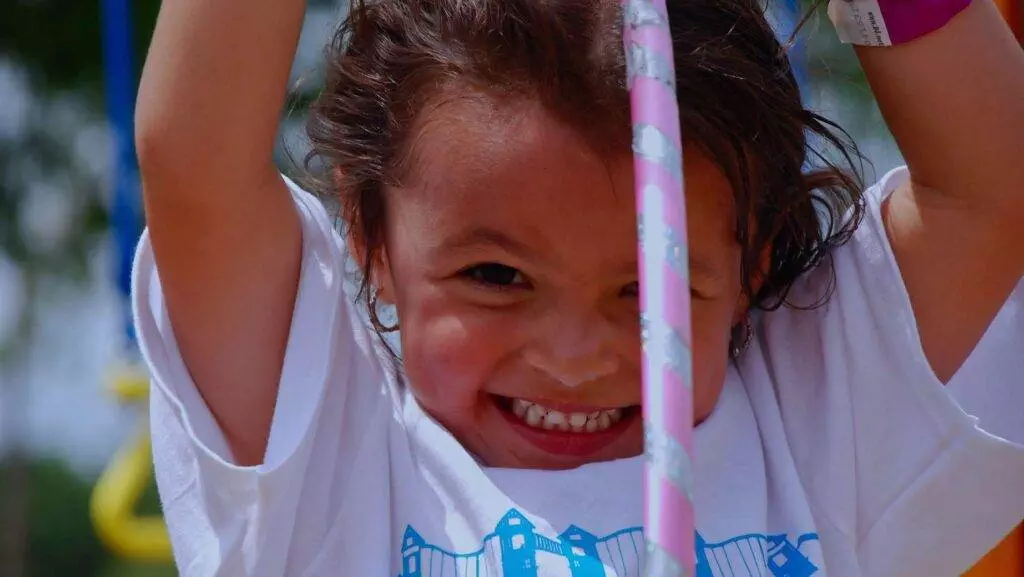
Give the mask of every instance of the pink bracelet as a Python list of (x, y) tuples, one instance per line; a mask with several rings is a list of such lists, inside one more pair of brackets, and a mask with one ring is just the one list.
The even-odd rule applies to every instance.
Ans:
[(829, 0), (828, 13), (842, 42), (866, 46), (888, 46), (909, 42), (941, 28), (970, 4), (972, 0)]

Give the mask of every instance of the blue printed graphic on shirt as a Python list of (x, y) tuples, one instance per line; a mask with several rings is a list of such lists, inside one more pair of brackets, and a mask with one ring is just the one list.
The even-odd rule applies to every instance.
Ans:
[[(454, 553), (426, 542), (412, 526), (406, 528), (402, 543), (403, 570), (399, 577), (536, 577), (546, 575), (564, 575), (568, 577), (640, 577), (644, 547), (642, 527), (629, 527), (600, 538), (572, 524), (555, 539), (536, 532), (533, 524), (518, 510), (512, 508), (499, 522), (492, 533), (485, 536), (481, 547), (473, 552)], [(818, 540), (817, 534), (809, 533), (799, 536), (794, 544), (786, 535), (747, 534), (716, 543), (706, 542), (698, 532), (696, 537), (697, 577), (809, 577), (819, 570), (800, 549), (808, 542)]]

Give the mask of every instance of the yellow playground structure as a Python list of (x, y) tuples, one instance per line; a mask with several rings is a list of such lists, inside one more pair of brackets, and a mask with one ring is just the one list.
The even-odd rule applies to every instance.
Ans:
[[(95, 529), (102, 542), (116, 554), (127, 559), (144, 562), (167, 563), (172, 560), (170, 541), (161, 516), (140, 516), (136, 514), (136, 507), (141, 497), (150, 486), (152, 478), (152, 457), (146, 418), (134, 437), (117, 452), (95, 486), (90, 505), (90, 511)], [(112, 391), (122, 403), (135, 405), (144, 411), (148, 405), (149, 382), (147, 376), (138, 370), (125, 368), (112, 379)]]

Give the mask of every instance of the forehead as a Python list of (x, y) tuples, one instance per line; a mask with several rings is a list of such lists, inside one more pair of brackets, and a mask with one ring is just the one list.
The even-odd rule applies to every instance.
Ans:
[[(422, 251), (441, 250), (455, 238), (465, 239), (493, 237), (496, 231), (526, 248), (556, 259), (578, 261), (588, 255), (598, 260), (635, 260), (636, 218), (633, 191), (632, 158), (626, 141), (602, 151), (537, 105), (529, 102), (501, 105), (482, 97), (447, 102), (424, 116), (415, 134), (408, 177), (401, 188), (388, 191), (389, 218), (408, 232), (415, 233)], [(731, 194), (728, 184), (714, 165), (700, 155), (687, 152), (686, 163), (688, 217), (692, 261), (715, 261), (721, 258), (719, 246), (733, 243)]]
[(547, 113), (539, 105), (526, 101), (502, 103), (483, 97), (468, 97), (444, 103), (423, 115), (414, 133), (409, 174), (402, 192), (392, 198), (410, 197), (417, 202), (439, 206), (450, 205), (468, 209), (481, 208), (492, 213), (496, 202), (507, 208), (531, 205), (524, 200), (543, 200), (546, 206), (578, 200), (598, 190), (615, 194), (613, 201), (626, 205), (632, 202), (632, 191), (617, 191), (610, 172), (617, 159), (612, 155), (598, 155), (582, 137)]

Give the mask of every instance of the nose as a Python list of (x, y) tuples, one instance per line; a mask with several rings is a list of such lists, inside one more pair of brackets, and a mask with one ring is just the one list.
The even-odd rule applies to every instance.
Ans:
[(545, 373), (564, 386), (573, 388), (616, 372), (619, 367), (619, 360), (614, 348), (615, 327), (597, 311), (555, 315), (540, 324), (539, 335), (524, 352), (524, 360), (533, 367)]

